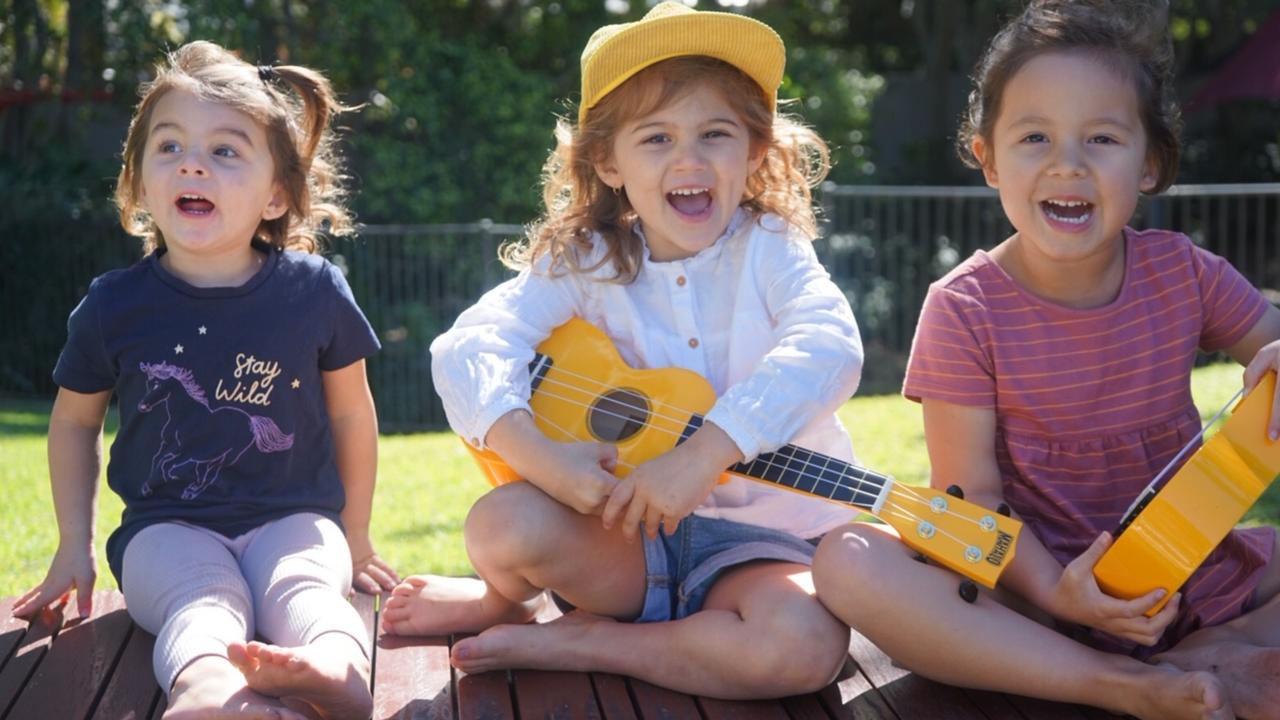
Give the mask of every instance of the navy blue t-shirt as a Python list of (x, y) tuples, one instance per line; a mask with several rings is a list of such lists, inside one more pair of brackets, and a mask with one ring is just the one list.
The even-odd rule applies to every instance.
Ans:
[(339, 369), (377, 352), (380, 344), (339, 269), (318, 255), (277, 250), (255, 240), (255, 249), (265, 254), (263, 266), (246, 284), (237, 287), (195, 288), (165, 270), (154, 253), (132, 267), (100, 275), (68, 319), (69, 337), (53, 373), (57, 385), (83, 394), (115, 390), (121, 419), (107, 469), (108, 486), (125, 501), (122, 523), (107, 541), (107, 555), (113, 575), (120, 581), (124, 549), (133, 536), (152, 523), (180, 520), (232, 537), (295, 512), (312, 511), (337, 521), (346, 500), (337, 471), (320, 373)]

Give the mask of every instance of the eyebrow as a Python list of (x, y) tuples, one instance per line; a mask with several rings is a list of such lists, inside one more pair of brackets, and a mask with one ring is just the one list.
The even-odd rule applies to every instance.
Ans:
[[(673, 123), (662, 121), (655, 120), (641, 124), (631, 130), (632, 134), (639, 133), (651, 129), (660, 129)], [(720, 123), (731, 125), (735, 127), (742, 127), (741, 123), (735, 119), (723, 117), (716, 117), (706, 121), (703, 125), (710, 125)]]
[[(1032, 125), (1030, 126), (1051, 124), (1050, 120), (1043, 116), (1034, 115), (1022, 117), (1006, 126), (1010, 129), (1015, 129), (1023, 126)], [(1092, 126), (1103, 125), (1112, 126), (1128, 130), (1133, 128), (1130, 124), (1113, 117), (1101, 117), (1090, 120), (1086, 124)]]
[[(230, 134), (239, 138), (251, 147), (255, 147), (252, 139), (245, 131), (229, 126), (215, 128), (213, 132), (216, 134), (221, 133)], [(163, 129), (171, 129), (180, 131), (181, 127), (177, 123), (167, 121), (158, 123), (152, 127), (151, 132), (154, 133)]]

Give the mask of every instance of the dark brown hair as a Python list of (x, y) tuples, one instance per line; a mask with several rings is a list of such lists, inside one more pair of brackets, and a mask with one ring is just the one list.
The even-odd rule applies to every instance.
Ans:
[[(520, 269), (549, 253), (553, 267), (585, 272), (611, 262), (618, 282), (630, 282), (638, 272), (643, 254), (642, 241), (631, 231), (638, 219), (624, 191), (617, 193), (597, 176), (596, 165), (611, 158), (615, 137), (627, 123), (645, 116), (703, 87), (720, 93), (746, 126), (752, 156), (763, 152), (763, 163), (747, 180), (741, 206), (757, 215), (774, 212), (811, 239), (818, 233), (810, 191), (829, 171), (829, 150), (819, 136), (795, 119), (772, 112), (760, 85), (734, 66), (706, 56), (685, 56), (658, 62), (634, 75), (591, 108), (584, 123), (576, 128), (562, 118), (555, 130), (557, 145), (543, 168), (544, 213), (522, 241), (504, 247), (502, 257), (507, 266)], [(595, 232), (600, 235), (608, 248), (600, 263), (587, 269), (577, 261), (587, 255)]]
[(140, 100), (129, 126), (115, 196), (124, 230), (143, 239), (144, 253), (165, 247), (164, 237), (141, 203), (141, 165), (148, 143), (152, 114), (160, 99), (175, 89), (190, 92), (202, 100), (224, 104), (251, 117), (264, 128), (275, 169), (275, 178), (284, 192), (289, 209), (277, 219), (262, 221), (255, 234), (277, 247), (317, 252), (322, 226), (333, 236), (351, 233), (351, 218), (344, 206), (345, 192), (333, 148), (330, 122), (335, 115), (348, 109), (338, 102), (327, 79), (318, 72), (299, 66), (254, 67), (214, 43), (198, 41), (184, 45), (169, 55), (157, 69), (157, 77), (140, 88)]
[(1155, 168), (1157, 181), (1148, 194), (1157, 194), (1170, 186), (1176, 175), (1181, 149), (1181, 115), (1173, 96), (1172, 79), (1173, 52), (1166, 21), (1167, 4), (1158, 0), (1033, 0), (1018, 17), (1007, 24), (993, 39), (974, 70), (973, 86), (955, 144), (960, 157), (969, 167), (980, 168), (991, 159), (974, 157), (972, 147), (974, 139), (983, 137), (990, 149), (994, 123), (999, 113), (1002, 94), (1009, 81), (1028, 61), (1042, 54), (1054, 52), (1083, 52), (1096, 57), (1134, 84), (1142, 123), (1147, 139), (1147, 156)]

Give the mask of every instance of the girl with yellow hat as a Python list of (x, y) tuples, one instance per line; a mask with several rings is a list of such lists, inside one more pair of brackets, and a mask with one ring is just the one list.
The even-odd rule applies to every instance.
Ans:
[[(833, 412), (857, 388), (862, 358), (858, 329), (847, 301), (819, 263), (810, 242), (817, 231), (809, 190), (829, 168), (826, 146), (814, 133), (775, 111), (785, 59), (783, 43), (769, 27), (749, 18), (662, 3), (637, 22), (604, 27), (594, 34), (582, 56), (582, 95), (576, 126), (562, 120), (545, 173), (545, 213), (524, 242), (503, 255), (521, 274), (485, 295), (432, 344), (434, 379), (454, 429), (475, 447), (495, 451), (525, 482), (502, 485), (478, 501), (467, 520), (464, 537), (479, 580), (416, 576), (397, 587), (382, 615), (388, 633), (433, 635), (462, 631), (481, 632), (454, 645), (452, 662), (468, 672), (517, 667), (617, 672), (690, 693), (733, 698), (780, 696), (819, 689), (833, 679), (845, 656), (849, 631), (814, 598), (808, 570), (817, 537), (851, 518), (849, 509), (739, 478), (716, 484), (724, 469), (792, 443), (850, 462), (850, 439)], [(560, 442), (545, 435), (530, 412), (530, 359), (552, 331), (576, 316), (603, 330), (629, 365), (639, 368), (685, 367), (708, 379), (717, 397), (700, 426), (672, 449), (618, 477), (618, 449), (607, 442)], [(546, 590), (581, 610), (562, 621), (531, 625)]]

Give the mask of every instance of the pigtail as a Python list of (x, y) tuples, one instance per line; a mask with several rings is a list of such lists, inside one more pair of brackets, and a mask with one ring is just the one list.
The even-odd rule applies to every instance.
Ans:
[(271, 94), (290, 109), (284, 119), (284, 132), (268, 132), (273, 154), (280, 163), (277, 173), (288, 199), (289, 212), (275, 220), (264, 222), (262, 229), (272, 243), (284, 247), (314, 252), (319, 249), (319, 231), (327, 223), (327, 234), (339, 236), (350, 234), (353, 230), (351, 218), (344, 205), (346, 191), (335, 151), (331, 122), (339, 113), (354, 109), (340, 104), (327, 79), (319, 73), (301, 66), (286, 65), (261, 69), (259, 74)]

